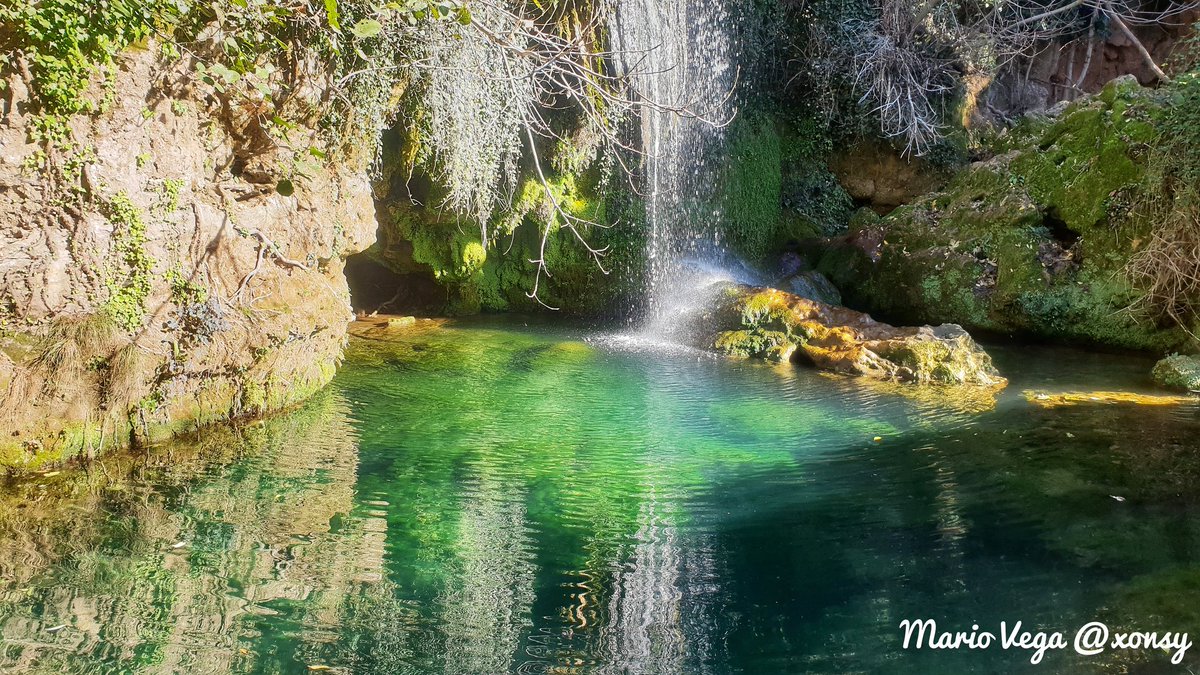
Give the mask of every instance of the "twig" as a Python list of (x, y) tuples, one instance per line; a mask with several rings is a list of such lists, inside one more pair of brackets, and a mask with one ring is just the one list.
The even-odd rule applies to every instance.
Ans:
[(1110, 19), (1125, 35), (1131, 42), (1140, 54), (1147, 65), (1161, 82), (1166, 83), (1170, 83), (1170, 79), (1162, 69), (1157, 65), (1152, 56), (1143, 44), (1135, 35), (1113, 8), (1112, 3), (1107, 0), (1103, 0), (1103, 4), (1108, 13)]

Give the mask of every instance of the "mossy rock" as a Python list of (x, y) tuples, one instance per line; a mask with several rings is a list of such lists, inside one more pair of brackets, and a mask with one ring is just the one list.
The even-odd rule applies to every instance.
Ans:
[[(597, 171), (551, 176), (545, 185), (539, 180), (525, 179), (509, 207), (497, 210), (485, 229), (445, 211), (420, 205), (402, 195), (389, 202), (388, 217), (381, 224), (378, 242), (368, 253), (397, 274), (426, 274), (446, 288), (446, 301), (439, 311), (449, 315), (467, 315), (481, 312), (536, 311), (548, 305), (573, 314), (596, 315), (627, 304), (642, 273), (644, 242), (643, 207), (635, 196), (617, 189), (603, 190)], [(570, 216), (589, 245), (606, 253), (599, 262), (564, 222), (555, 204)], [(538, 267), (530, 261), (544, 256), (548, 273), (537, 279)], [(437, 204), (437, 185), (432, 186), (428, 199)], [(538, 300), (529, 296), (537, 283)], [(550, 230), (542, 249), (542, 231)]]
[(1157, 362), (1152, 371), (1152, 377), (1157, 385), (1170, 389), (1200, 392), (1200, 357), (1175, 354), (1167, 357)]
[(946, 384), (1002, 387), (1006, 382), (995, 369), (989, 356), (957, 325), (944, 325), (936, 327), (900, 328), (878, 322), (860, 312), (815, 301), (775, 289), (731, 285), (718, 294), (717, 306), (709, 317), (707, 347), (729, 356), (763, 358), (776, 361), (808, 364), (824, 370), (882, 380), (926, 384)]
[(1161, 95), (1123, 80), (1110, 85), (1102, 94), (1070, 105), (1056, 118), (1031, 117), (1009, 132), (990, 141), (992, 157), (961, 170), (943, 189), (897, 210), (876, 223), (864, 218), (847, 237), (825, 241), (818, 247), (817, 268), (836, 283), (850, 305), (890, 320), (908, 323), (957, 323), (970, 329), (1078, 344), (1163, 352), (1187, 343), (1186, 332), (1139, 319), (1126, 310), (1142, 297), (1123, 271), (1132, 257), (1149, 239), (1152, 224), (1138, 217), (1129, 206), (1146, 186), (1147, 157), (1164, 104)]

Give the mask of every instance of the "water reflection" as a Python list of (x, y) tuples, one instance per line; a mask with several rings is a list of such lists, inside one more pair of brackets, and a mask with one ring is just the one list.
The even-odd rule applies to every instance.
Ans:
[(11, 487), (3, 499), (5, 538), (2, 567), (6, 584), (0, 595), (0, 626), (5, 644), (0, 668), (16, 671), (84, 672), (93, 669), (168, 672), (232, 672), (262, 636), (258, 618), (277, 615), (280, 605), (304, 604), (303, 624), (314, 633), (334, 631), (341, 623), (341, 604), (361, 567), (380, 567), (365, 548), (367, 540), (334, 532), (330, 527), (353, 508), (358, 449), (345, 402), (335, 396), (325, 396), (301, 413), (243, 429), (213, 431), (192, 444), (182, 444), (147, 455), (123, 456), (91, 466), (84, 473), (37, 478)]
[[(394, 345), (358, 343), (332, 389), (294, 413), (244, 428), (209, 431), (200, 439), (12, 484), (0, 496), (0, 672), (286, 673), (317, 667), (352, 673), (459, 673), (1004, 672), (1027, 662), (1021, 654), (915, 653), (898, 650), (897, 624), (923, 615), (961, 624), (1022, 620), (1050, 629), (1068, 629), (1093, 618), (1133, 627), (1200, 631), (1200, 422), (1195, 408), (1076, 407), (1046, 410), (1021, 399), (1022, 373), (1009, 370), (1015, 389), (979, 413), (798, 370), (682, 355), (611, 350), (541, 331), (473, 328), (406, 337)], [(1052, 652), (1044, 665), (1051, 672), (1155, 667), (1157, 654), (1080, 659)], [(1029, 371), (1039, 380), (1062, 359), (1057, 355)]]

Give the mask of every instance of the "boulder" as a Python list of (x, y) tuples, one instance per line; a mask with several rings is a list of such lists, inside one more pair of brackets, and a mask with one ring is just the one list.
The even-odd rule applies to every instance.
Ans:
[(949, 324), (939, 326), (897, 327), (876, 321), (867, 314), (813, 300), (779, 290), (727, 284), (718, 295), (715, 309), (706, 319), (708, 330), (706, 346), (731, 356), (755, 357), (809, 364), (824, 370), (885, 380), (919, 383), (967, 384), (1002, 388), (1007, 382), (996, 370), (989, 355), (958, 325)]
[(831, 281), (823, 274), (814, 270), (810, 270), (796, 274), (787, 280), (787, 286), (792, 293), (801, 297), (832, 305), (842, 305), (841, 294)]
[(1152, 376), (1156, 384), (1169, 389), (1182, 390), (1200, 392), (1200, 357), (1175, 354), (1167, 357), (1157, 362), (1152, 371)]

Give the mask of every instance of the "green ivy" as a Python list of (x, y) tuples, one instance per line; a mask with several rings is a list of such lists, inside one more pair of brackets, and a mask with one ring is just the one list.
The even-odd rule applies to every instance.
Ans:
[(142, 326), (146, 308), (146, 301), (152, 289), (154, 260), (146, 251), (147, 229), (140, 211), (123, 191), (104, 202), (101, 206), (102, 213), (113, 225), (113, 249), (123, 273), (119, 273), (111, 269), (107, 271), (105, 283), (109, 296), (104, 309), (125, 331), (134, 332)]

